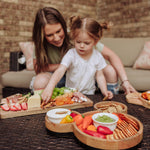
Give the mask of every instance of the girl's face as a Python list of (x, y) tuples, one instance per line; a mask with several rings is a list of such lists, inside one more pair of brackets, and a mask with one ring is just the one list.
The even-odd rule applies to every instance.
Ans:
[(57, 47), (61, 47), (63, 43), (65, 36), (65, 34), (61, 24), (59, 23), (55, 24), (47, 24), (44, 28), (44, 33), (45, 37), (49, 43)]
[(96, 42), (92, 37), (88, 35), (86, 31), (79, 31), (79, 33), (76, 37), (74, 41), (76, 50), (77, 50), (77, 53), (83, 57), (86, 56), (84, 57), (91, 55), (93, 51), (93, 46), (97, 45), (96, 44)]

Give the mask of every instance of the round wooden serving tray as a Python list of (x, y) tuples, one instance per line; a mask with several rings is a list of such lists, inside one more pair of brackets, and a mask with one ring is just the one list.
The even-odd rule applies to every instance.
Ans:
[[(138, 124), (139, 128), (139, 129), (136, 134), (127, 138), (122, 139), (118, 140), (112, 139), (114, 140), (108, 139), (104, 139), (92, 136), (89, 135), (83, 132), (77, 127), (75, 123), (59, 124), (55, 124), (49, 121), (47, 115), (45, 118), (45, 122), (46, 128), (52, 131), (62, 133), (73, 132), (77, 139), (83, 143), (89, 146), (100, 149), (116, 149), (114, 150), (121, 149), (127, 149), (135, 146), (140, 143), (143, 137), (143, 125), (139, 120), (132, 116), (127, 114), (122, 114), (132, 119)], [(89, 115), (91, 115), (99, 112), (99, 110), (94, 110), (96, 111), (90, 111), (83, 114), (84, 116)]]
[[(112, 112), (117, 113), (127, 113), (127, 106), (124, 104), (119, 102), (111, 101), (102, 101), (104, 102), (99, 102), (94, 105), (94, 109), (97, 110), (101, 111), (102, 112), (107, 112), (111, 111), (112, 114)], [(104, 107), (106, 106), (107, 109), (107, 107), (108, 105), (108, 109), (105, 110), (104, 108), (104, 110), (100, 109)], [(116, 109), (115, 107), (116, 105)]]
[[(113, 140), (103, 139), (96, 137), (95, 137), (88, 135), (80, 130), (74, 123), (74, 126), (73, 131), (76, 137), (83, 143), (92, 147), (102, 149), (116, 149), (114, 150), (121, 149), (127, 149), (135, 146), (140, 143), (143, 137), (143, 125), (139, 120), (132, 116), (127, 114), (123, 114), (137, 122), (139, 126), (139, 131), (134, 135), (130, 137), (119, 140)], [(84, 115), (89, 114), (93, 114), (93, 112), (89, 112), (87, 113), (82, 114)]]
[[(45, 117), (45, 124), (46, 128), (50, 130), (51, 131), (60, 133), (64, 133), (73, 132), (73, 124), (76, 124), (74, 122), (72, 123), (60, 124), (56, 124), (52, 122), (48, 119), (47, 114)], [(77, 113), (78, 115), (79, 113), (75, 111), (71, 111)]]

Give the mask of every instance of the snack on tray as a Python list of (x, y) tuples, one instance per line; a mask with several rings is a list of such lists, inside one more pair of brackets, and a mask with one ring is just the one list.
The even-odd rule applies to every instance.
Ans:
[(150, 101), (150, 90), (142, 93), (141, 92), (141, 97), (145, 99), (146, 100)]
[[(4, 102), (4, 99), (1, 108), (5, 111), (13, 110), (11, 111), (25, 110), (33, 108), (40, 108), (44, 109), (45, 108), (49, 108), (55, 106), (59, 106), (69, 104), (77, 103), (81, 103), (87, 101), (87, 98), (81, 93), (76, 91), (78, 90), (71, 88), (61, 87), (63, 88), (55, 88), (53, 92), (53, 94), (50, 101), (46, 104), (42, 101), (41, 96), (43, 89), (37, 90), (34, 91), (34, 95), (31, 95), (31, 93), (25, 94), (27, 95), (17, 94), (13, 95), (6, 98)], [(26, 102), (26, 107), (24, 107), (25, 105)], [(21, 107), (22, 109), (19, 108)]]
[(28, 110), (29, 109), (37, 107), (40, 108), (41, 102), (41, 98), (39, 94), (36, 94), (30, 97), (29, 98), (27, 102), (28, 106)]
[(95, 103), (95, 107), (94, 105), (95, 109), (97, 109), (102, 112), (109, 113), (121, 113), (125, 111), (125, 109), (127, 109), (125, 105), (120, 103), (114, 102), (110, 101), (112, 102), (106, 102), (108, 103), (104, 102), (100, 102), (96, 104)]
[(1, 108), (5, 111), (10, 111), (8, 110), (12, 111), (16, 111), (27, 110), (28, 108), (27, 109), (27, 104), (28, 98), (29, 98), (31, 94), (29, 93), (25, 95), (19, 94), (20, 93), (16, 94), (6, 97), (6, 99), (2, 99), (2, 103)]
[[(109, 140), (119, 140), (127, 138), (132, 136), (136, 134), (139, 130), (139, 126), (137, 122), (131, 118), (121, 113), (116, 113), (118, 114), (112, 113), (115, 115), (119, 118), (118, 123), (117, 121), (117, 125), (112, 133), (111, 131), (110, 133), (110, 129), (107, 127), (102, 127), (102, 125), (101, 125), (97, 127), (96, 126), (97, 130), (93, 131), (89, 131), (88, 127), (94, 125), (93, 122), (90, 122), (87, 126), (87, 128), (83, 129), (83, 125), (82, 125), (84, 121), (81, 123), (76, 126), (83, 132), (92, 136), (98, 137), (101, 138), (105, 138)], [(100, 134), (102, 135), (100, 137), (99, 133)], [(103, 133), (104, 136), (102, 136)], [(82, 119), (84, 120), (84, 118)], [(84, 132), (85, 131), (87, 132)]]
[[(78, 92), (74, 89), (64, 88), (63, 86), (64, 91), (62, 91), (60, 92), (65, 93), (61, 95), (57, 94), (59, 93), (59, 89), (58, 91), (59, 88), (58, 88), (54, 91), (55, 93), (57, 89), (57, 91), (58, 93), (53, 94), (53, 96), (50, 101), (46, 104), (45, 105), (43, 101), (40, 107), (44, 109), (47, 108), (54, 106), (59, 106), (69, 104), (77, 103), (81, 103), (87, 101), (86, 97), (82, 94), (83, 93)], [(62, 88), (60, 89), (62, 90)]]

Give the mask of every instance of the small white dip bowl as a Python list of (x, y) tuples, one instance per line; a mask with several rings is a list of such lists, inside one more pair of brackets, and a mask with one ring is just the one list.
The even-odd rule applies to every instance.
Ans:
[[(97, 113), (92, 116), (93, 122), (95, 127), (98, 127), (99, 125), (107, 127), (112, 131), (114, 131), (114, 130), (116, 127), (118, 121), (118, 117), (115, 115), (111, 113)], [(110, 123), (100, 122), (95, 119), (99, 116), (101, 116), (105, 115), (115, 120), (115, 121)]]
[(50, 121), (56, 124), (59, 124), (63, 118), (67, 117), (66, 116), (71, 114), (71, 111), (69, 109), (59, 108), (58, 109), (54, 109), (50, 110), (46, 113), (47, 116)]

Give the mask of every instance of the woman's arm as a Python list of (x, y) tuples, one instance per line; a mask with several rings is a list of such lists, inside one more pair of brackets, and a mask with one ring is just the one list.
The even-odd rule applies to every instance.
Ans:
[[(50, 64), (49, 63), (48, 68), (46, 67), (42, 69), (46, 72), (53, 72), (58, 68), (60, 64)], [(36, 59), (33, 59), (33, 61), (34, 67), (36, 63)], [(33, 68), (36, 69), (35, 67)]]
[(52, 95), (53, 91), (53, 90), (55, 87), (57, 83), (58, 83), (65, 73), (67, 69), (67, 67), (61, 64), (60, 64), (59, 68), (55, 71), (51, 77), (47, 86), (44, 90), (41, 96), (43, 100), (43, 102), (44, 100), (46, 104), (50, 99)]
[(110, 62), (110, 63), (116, 71), (122, 83), (123, 83), (122, 86), (125, 91), (126, 95), (127, 94), (131, 92), (136, 92), (136, 91), (129, 82), (128, 79), (128, 78), (125, 71), (124, 67), (119, 57), (111, 50), (105, 46), (104, 47), (101, 53), (102, 53), (103, 57)]

